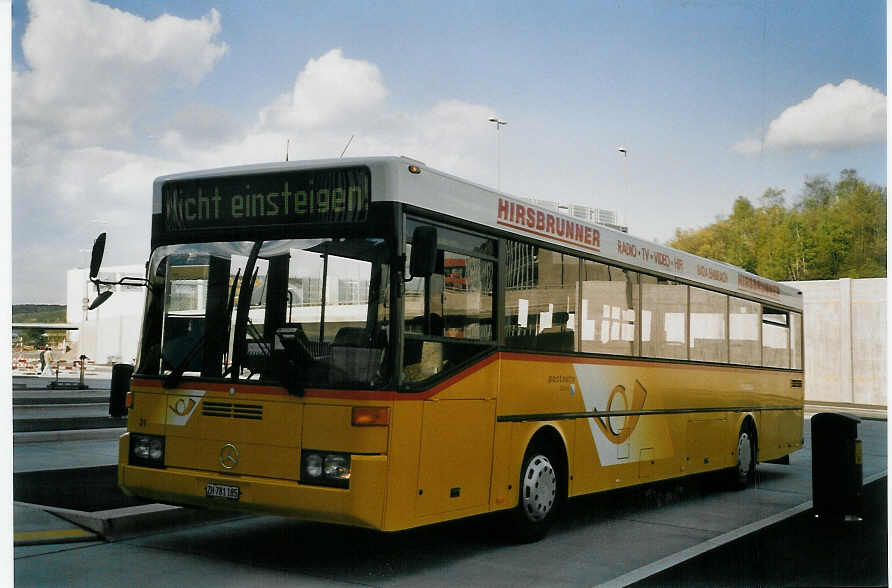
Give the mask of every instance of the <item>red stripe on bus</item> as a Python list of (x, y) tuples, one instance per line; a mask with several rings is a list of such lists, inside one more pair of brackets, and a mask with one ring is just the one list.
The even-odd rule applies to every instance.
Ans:
[[(235, 389), (236, 393), (278, 395), (288, 395), (288, 391), (284, 387), (271, 385), (257, 385), (237, 383), (226, 383), (202, 381), (184, 382), (182, 386), (169, 390), (172, 392), (178, 390), (182, 391), (187, 390), (199, 390), (221, 392), (227, 392), (231, 389)], [(159, 380), (151, 379), (134, 378), (132, 381), (132, 386), (137, 386), (159, 388)]]
[(499, 353), (493, 353), (477, 363), (469, 367), (455, 375), (436, 385), (423, 393), (425, 398), (432, 396), (462, 380), (472, 375), (497, 360), (501, 354)]
[(321, 389), (314, 388), (305, 390), (304, 396), (310, 398), (322, 398), (348, 400), (376, 401), (389, 402), (398, 399), (401, 395), (391, 390), (356, 390), (334, 389)]
[(397, 401), (425, 400), (431, 398), (445, 389), (465, 379), (494, 362), (500, 354), (494, 353), (482, 360), (441, 382), (429, 389), (417, 392), (398, 393), (393, 391), (343, 390), (337, 389), (306, 389), (306, 396), (316, 398), (328, 398), (350, 400)]
[[(303, 395), (308, 398), (320, 398), (367, 401), (425, 400), (466, 378), (494, 362), (500, 354), (495, 353), (441, 382), (429, 389), (413, 393), (398, 393), (392, 390), (360, 390), (338, 389), (306, 388)], [(228, 392), (230, 388), (234, 388), (237, 393), (278, 395), (283, 396), (289, 395), (287, 389), (279, 386), (267, 386), (219, 383), (215, 382), (194, 382), (194, 388), (184, 387), (179, 390), (199, 389), (220, 392)], [(141, 379), (134, 379), (132, 385), (158, 388), (157, 380)]]

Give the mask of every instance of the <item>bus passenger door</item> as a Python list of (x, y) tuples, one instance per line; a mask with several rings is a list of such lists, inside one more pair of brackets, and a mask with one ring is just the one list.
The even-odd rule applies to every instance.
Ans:
[[(401, 385), (426, 396), (423, 406), (415, 517), (438, 520), (441, 513), (452, 513), (456, 516), (474, 514), (488, 509), (498, 376), (497, 363), (488, 361), (495, 346), (493, 323), (495, 244), (492, 240), (436, 226), (437, 248), (431, 274), (414, 277), (405, 284), (404, 303), (404, 337)], [(409, 220), (409, 232), (415, 240), (415, 228), (425, 223)], [(406, 246), (410, 257), (413, 243)]]
[[(470, 510), (480, 512), (488, 508), (492, 457), (493, 430), (495, 418), (495, 398), (446, 398), (424, 401), (421, 447), (418, 478), (418, 489), (415, 513), (417, 518), (455, 511)], [(473, 390), (466, 386), (457, 386), (468, 391)], [(462, 396), (459, 389), (456, 396)]]

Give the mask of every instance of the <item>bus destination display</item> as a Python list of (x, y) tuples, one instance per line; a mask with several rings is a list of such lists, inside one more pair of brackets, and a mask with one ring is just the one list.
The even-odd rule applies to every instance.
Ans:
[(370, 200), (370, 173), (366, 167), (354, 167), (323, 170), (283, 172), (168, 181), (162, 185), (162, 212), (164, 228), (169, 231), (179, 231), (318, 223), (357, 223), (367, 220)]

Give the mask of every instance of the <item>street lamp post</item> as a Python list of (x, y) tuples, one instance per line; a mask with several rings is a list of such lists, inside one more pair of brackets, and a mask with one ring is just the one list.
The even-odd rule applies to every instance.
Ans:
[[(628, 182), (628, 162), (629, 150), (623, 146), (618, 146), (618, 152), (622, 153), (624, 158), (624, 189), (625, 195), (624, 202), (624, 206), (628, 206), (629, 193)], [(624, 221), (627, 219), (623, 218), (622, 220)], [(622, 216), (625, 216), (624, 212)]]
[[(628, 179), (627, 175), (628, 161), (629, 150), (626, 148), (621, 146), (618, 147), (618, 151), (623, 154), (624, 158), (624, 181), (626, 189), (626, 193), (628, 190)], [(628, 196), (628, 194), (625, 195)]]
[(490, 117), (487, 121), (494, 123), (496, 127), (497, 131), (497, 190), (501, 191), (500, 190), (500, 127), (509, 124), (495, 117)]

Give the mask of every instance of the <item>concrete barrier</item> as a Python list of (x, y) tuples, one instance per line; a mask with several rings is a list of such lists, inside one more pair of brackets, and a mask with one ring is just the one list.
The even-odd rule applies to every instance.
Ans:
[(840, 404), (887, 409), (887, 363), (886, 311), (887, 299), (885, 278), (845, 279), (838, 280), (786, 282), (803, 291), (804, 300), (805, 400), (829, 405)]

